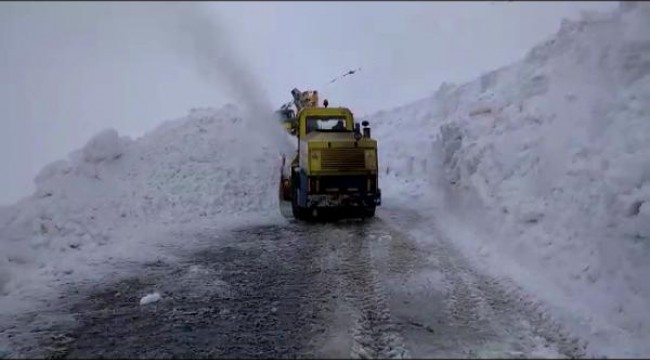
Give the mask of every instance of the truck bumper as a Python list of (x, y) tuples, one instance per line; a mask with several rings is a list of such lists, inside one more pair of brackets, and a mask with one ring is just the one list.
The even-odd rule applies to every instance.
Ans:
[(328, 208), (343, 207), (373, 207), (381, 205), (381, 191), (379, 190), (375, 193), (364, 194), (356, 193), (345, 193), (323, 194), (309, 194), (307, 197), (307, 207), (324, 207)]

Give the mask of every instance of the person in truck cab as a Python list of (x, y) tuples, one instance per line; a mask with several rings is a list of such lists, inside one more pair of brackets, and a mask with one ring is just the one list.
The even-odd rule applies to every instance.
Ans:
[(331, 129), (339, 131), (343, 130), (346, 130), (345, 124), (343, 120), (339, 120), (336, 125)]

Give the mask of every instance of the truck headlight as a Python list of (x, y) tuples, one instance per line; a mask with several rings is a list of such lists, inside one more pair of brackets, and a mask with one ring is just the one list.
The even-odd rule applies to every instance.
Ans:
[(376, 170), (377, 168), (377, 164), (376, 153), (374, 149), (370, 150), (365, 150), (365, 165), (366, 169)]
[(311, 170), (320, 170), (321, 168), (321, 151), (319, 150), (311, 150), (310, 153), (310, 166)]

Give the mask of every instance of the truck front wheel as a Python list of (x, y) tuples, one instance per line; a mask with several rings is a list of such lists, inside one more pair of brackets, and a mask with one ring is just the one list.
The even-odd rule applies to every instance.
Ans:
[(298, 205), (297, 202), (298, 197), (297, 194), (299, 190), (295, 189), (291, 200), (292, 206), (292, 211), (294, 218), (301, 220), (303, 220), (304, 216), (304, 212), (302, 210)]
[(311, 214), (310, 209), (300, 207), (297, 202), (298, 200), (298, 196), (299, 188), (295, 188), (293, 196), (291, 200), (292, 206), (292, 211), (294, 218), (298, 219), (299, 220), (310, 220), (311, 216)]
[(363, 209), (363, 216), (367, 218), (371, 218), (375, 216), (376, 207), (372, 206), (374, 207), (368, 207)]

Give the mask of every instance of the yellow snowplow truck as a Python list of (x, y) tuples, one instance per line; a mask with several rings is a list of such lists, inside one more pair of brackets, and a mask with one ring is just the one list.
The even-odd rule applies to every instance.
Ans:
[(280, 187), (280, 195), (283, 200), (291, 202), (293, 216), (298, 219), (305, 220), (316, 218), (327, 213), (340, 217), (374, 217), (376, 206), (381, 205), (381, 193), (378, 182), (377, 140), (371, 138), (371, 132), (366, 121), (362, 122), (363, 130), (355, 121), (351, 111), (344, 107), (327, 107), (327, 99), (322, 106), (318, 106), (318, 93), (314, 91), (300, 92), (295, 88), (292, 92), (297, 110), (294, 114), (285, 110), (283, 120), (288, 132), (297, 138), (298, 149), (295, 158), (289, 163), (284, 158)]

